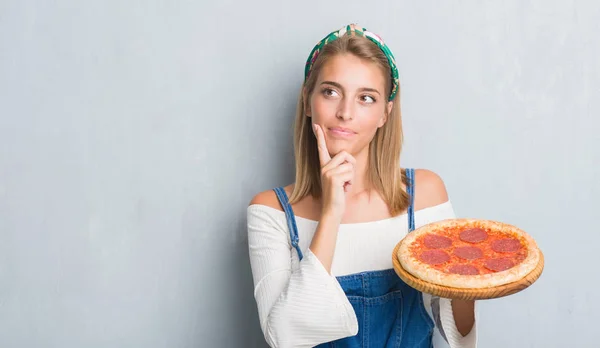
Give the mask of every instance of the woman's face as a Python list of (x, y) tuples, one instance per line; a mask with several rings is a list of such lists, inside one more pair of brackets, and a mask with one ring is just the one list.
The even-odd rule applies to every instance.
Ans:
[(351, 54), (344, 54), (331, 57), (322, 68), (316, 82), (315, 87), (308, 101), (307, 115), (312, 116), (312, 122), (321, 126), (324, 132), (326, 142), (329, 152), (333, 156), (342, 151), (346, 151), (353, 155), (357, 155), (368, 147), (378, 128), (384, 125), (386, 121), (386, 107), (391, 112), (392, 102), (388, 102), (385, 93), (385, 85), (386, 81), (382, 69), (374, 63), (363, 60)]

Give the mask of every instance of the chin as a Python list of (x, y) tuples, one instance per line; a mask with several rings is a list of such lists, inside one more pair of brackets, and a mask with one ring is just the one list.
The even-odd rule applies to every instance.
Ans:
[(332, 142), (330, 145), (328, 142), (328, 148), (332, 156), (333, 156), (343, 151), (347, 152), (352, 155), (354, 155), (356, 151), (356, 149), (352, 146), (349, 145), (351, 144), (343, 144), (335, 142)]

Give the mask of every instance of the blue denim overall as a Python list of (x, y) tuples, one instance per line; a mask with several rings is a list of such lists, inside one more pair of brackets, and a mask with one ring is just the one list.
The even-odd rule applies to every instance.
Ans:
[[(409, 286), (400, 279), (392, 268), (380, 271), (370, 271), (336, 277), (347, 297), (353, 307), (358, 320), (359, 331), (357, 335), (318, 345), (317, 347), (365, 348), (370, 347), (377, 348), (381, 347), (426, 348), (432, 347), (432, 339), (434, 324), (424, 307), (421, 293)], [(274, 189), (285, 212), (292, 244), (298, 253), (299, 259), (302, 260), (302, 253), (298, 245), (299, 241), (295, 218), (287, 196), (282, 187)], [(414, 230), (414, 169), (405, 169), (408, 180), (407, 191), (410, 197), (410, 203), (407, 211), (409, 232)]]

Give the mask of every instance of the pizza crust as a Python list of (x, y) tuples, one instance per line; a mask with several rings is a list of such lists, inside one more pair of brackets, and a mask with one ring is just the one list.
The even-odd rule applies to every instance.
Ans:
[[(518, 281), (534, 270), (540, 259), (539, 250), (535, 241), (527, 233), (516, 227), (508, 224), (495, 221), (474, 219), (448, 219), (429, 224), (421, 227), (408, 234), (401, 243), (397, 256), (403, 268), (416, 277), (425, 281), (439, 285), (460, 288), (489, 288)], [(488, 230), (493, 230), (508, 234), (521, 240), (528, 252), (526, 257), (522, 262), (507, 270), (488, 274), (474, 275), (466, 275), (452, 274), (440, 271), (421, 261), (411, 254), (410, 247), (416, 239), (425, 234), (453, 228), (482, 228)]]

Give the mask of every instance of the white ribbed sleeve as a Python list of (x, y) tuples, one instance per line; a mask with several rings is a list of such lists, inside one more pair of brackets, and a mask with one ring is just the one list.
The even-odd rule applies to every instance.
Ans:
[[(477, 341), (477, 335), (475, 325), (466, 336), (462, 336), (456, 327), (451, 306), (451, 300), (443, 298), (439, 298), (440, 310), (440, 320), (448, 343), (451, 348), (472, 348), (476, 347)], [(477, 302), (475, 302), (475, 307), (477, 307)], [(475, 313), (477, 313), (477, 308), (475, 308)], [(475, 318), (476, 322), (477, 318)]]
[(292, 269), (292, 252), (297, 252), (291, 246), (288, 229), (284, 218), (274, 216), (263, 209), (250, 206), (247, 211), (249, 253), (255, 289), (254, 294), (257, 304), (260, 324), (266, 340), (271, 347), (312, 347), (318, 344), (358, 334), (358, 323), (352, 307), (335, 277), (328, 273), (315, 255), (308, 248), (304, 252), (304, 259)]
[[(436, 326), (436, 330), (433, 336), (433, 348), (473, 348), (477, 347), (477, 331), (475, 325), (466, 336), (462, 336), (456, 327), (455, 323), (450, 299), (442, 298), (436, 296), (432, 296), (428, 294), (423, 294), (423, 301), (427, 311), (434, 321)], [(475, 302), (475, 323), (478, 319), (477, 311), (479, 303)]]

